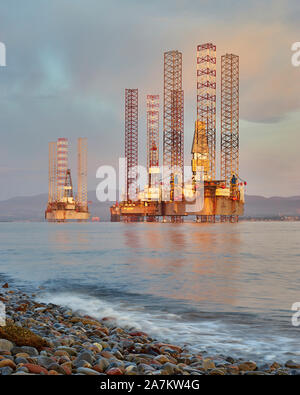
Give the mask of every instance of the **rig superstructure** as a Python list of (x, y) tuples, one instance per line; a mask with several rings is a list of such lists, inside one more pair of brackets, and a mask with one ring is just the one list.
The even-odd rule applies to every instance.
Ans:
[[(217, 218), (222, 222), (237, 222), (239, 217), (244, 214), (244, 190), (246, 183), (239, 178), (239, 56), (232, 54), (226, 54), (221, 57), (221, 116), (220, 179), (216, 179), (217, 169), (216, 163), (217, 151), (216, 113), (217, 91), (217, 66), (216, 45), (209, 43), (197, 45), (197, 114), (191, 153), (191, 179), (184, 183), (184, 94), (182, 82), (182, 53), (176, 50), (164, 52), (163, 139), (163, 167), (159, 168), (159, 95), (147, 95), (147, 153), (148, 183), (142, 191), (138, 191), (136, 167), (138, 163), (138, 89), (127, 89), (125, 99), (125, 154), (127, 166), (126, 189), (123, 200), (111, 206), (111, 220), (128, 222), (143, 221), (153, 222), (161, 220), (165, 222), (182, 222), (187, 215), (194, 215), (197, 222), (215, 222)], [(192, 194), (196, 195), (199, 179), (203, 186), (201, 207), (194, 204), (186, 197)], [(128, 191), (132, 191), (131, 197)]]
[(55, 142), (49, 142), (49, 185), (48, 202), (45, 214), (45, 219), (50, 222), (83, 221), (89, 220), (90, 214), (88, 209), (87, 190), (87, 138), (78, 138), (78, 160), (77, 179), (78, 187), (76, 198), (74, 194), (71, 171), (68, 167), (68, 140), (65, 138), (60, 138)]

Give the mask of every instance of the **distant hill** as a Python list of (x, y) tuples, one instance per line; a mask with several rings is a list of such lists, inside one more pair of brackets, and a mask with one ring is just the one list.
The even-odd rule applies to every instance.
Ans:
[[(0, 221), (44, 221), (44, 213), (46, 208), (46, 204), (48, 199), (48, 194), (41, 194), (36, 196), (28, 197), (18, 197), (9, 199), (4, 201), (0, 201)], [(110, 213), (109, 208), (112, 204), (109, 202), (102, 203), (97, 200), (95, 192), (89, 192), (89, 198), (92, 202), (89, 207), (90, 208), (91, 216), (99, 216), (101, 221), (106, 221), (110, 220)]]
[[(3, 201), (0, 201), (0, 221), (44, 221), (44, 213), (48, 196), (45, 193), (30, 197), (18, 197)], [(290, 216), (300, 216), (300, 196), (290, 197), (286, 198), (278, 197), (265, 198), (260, 196), (250, 196), (246, 196), (245, 217), (267, 217)], [(91, 215), (100, 217), (101, 221), (110, 221), (110, 216), (109, 207), (112, 206), (110, 202), (101, 203), (97, 201), (95, 192), (89, 192), (89, 199), (93, 202), (90, 206)]]
[(245, 216), (256, 217), (295, 216), (300, 216), (300, 196), (288, 197), (275, 197), (267, 198), (259, 196), (250, 196), (252, 195), (246, 197)]

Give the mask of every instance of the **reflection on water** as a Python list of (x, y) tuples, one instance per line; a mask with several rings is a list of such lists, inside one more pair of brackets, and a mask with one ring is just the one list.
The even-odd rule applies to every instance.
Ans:
[[(121, 224), (125, 227), (122, 229), (125, 240), (125, 245), (131, 249), (136, 249), (140, 248), (139, 238), (140, 234), (135, 224)], [(127, 227), (128, 225), (128, 229)]]
[[(226, 225), (216, 233), (210, 224), (206, 225), (186, 224), (165, 224), (161, 226), (157, 224), (150, 224), (145, 227), (141, 224), (131, 225), (122, 229), (126, 247), (130, 248), (132, 253), (128, 256), (127, 265), (135, 264), (135, 268), (143, 279), (151, 279), (154, 274), (164, 279), (164, 285), (160, 280), (151, 284), (151, 288), (143, 291), (173, 299), (188, 300), (196, 302), (206, 301), (230, 304), (234, 304), (237, 290), (232, 282), (233, 274), (238, 270), (240, 247), (240, 232), (238, 227), (228, 225), (228, 232), (224, 232)], [(166, 277), (170, 282), (171, 286), (165, 282)]]
[(160, 232), (157, 232), (155, 228), (155, 224), (153, 224), (153, 228), (151, 228), (145, 232), (146, 236), (145, 239), (147, 243), (147, 248), (151, 250), (153, 249), (156, 250), (161, 250), (163, 246), (163, 241), (160, 236), (159, 233)]
[[(62, 224), (55, 224), (62, 227), (54, 232), (49, 232), (49, 243), (52, 244), (55, 249), (57, 248), (63, 250), (68, 251), (73, 244), (76, 239), (76, 244), (78, 248), (84, 249), (88, 248), (89, 241), (88, 236), (85, 232), (76, 231), (76, 233), (69, 228), (69, 224), (61, 223)], [(48, 224), (51, 225), (56, 225), (54, 224)]]

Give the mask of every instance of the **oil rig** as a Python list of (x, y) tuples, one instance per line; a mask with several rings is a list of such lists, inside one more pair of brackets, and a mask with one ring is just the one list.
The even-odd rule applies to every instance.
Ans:
[(55, 142), (49, 142), (49, 183), (48, 202), (45, 214), (45, 219), (50, 222), (85, 221), (89, 219), (90, 215), (88, 208), (87, 191), (87, 138), (78, 138), (78, 167), (77, 178), (78, 186), (77, 195), (75, 198), (72, 181), (71, 171), (68, 167), (68, 140), (65, 138), (60, 138)]
[[(244, 214), (244, 189), (246, 184), (239, 176), (239, 56), (232, 54), (221, 55), (221, 115), (220, 179), (216, 178), (216, 160), (217, 156), (216, 143), (216, 132), (217, 64), (216, 45), (209, 43), (197, 45), (197, 66), (196, 70), (197, 82), (197, 111), (191, 153), (191, 180), (184, 184), (184, 93), (182, 85), (182, 53), (177, 50), (164, 52), (163, 136), (163, 171), (159, 166), (159, 95), (147, 95), (147, 161), (148, 183), (141, 192), (138, 187), (137, 177), (138, 155), (138, 89), (125, 89), (125, 143), (126, 173), (125, 192), (121, 202), (117, 202), (110, 209), (112, 222), (158, 222), (183, 222), (188, 215), (194, 215), (197, 222), (238, 222), (239, 216)], [(191, 203), (187, 196), (196, 193), (199, 177), (203, 184), (203, 203), (200, 208)]]

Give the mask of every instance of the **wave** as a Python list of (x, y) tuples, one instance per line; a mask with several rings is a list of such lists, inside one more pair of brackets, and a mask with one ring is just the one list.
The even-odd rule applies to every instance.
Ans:
[(160, 311), (149, 311), (146, 307), (126, 301), (112, 302), (93, 296), (65, 292), (61, 293), (54, 293), (48, 292), (39, 296), (39, 300), (46, 303), (52, 303), (70, 308), (75, 311), (100, 319), (107, 316), (114, 318), (118, 326), (130, 329), (134, 328), (146, 332), (150, 336), (162, 341), (171, 343), (186, 347), (193, 352), (221, 354), (226, 356), (250, 358), (266, 362), (271, 361), (285, 362), (288, 356), (296, 356), (297, 339), (276, 335), (272, 332), (265, 331), (257, 326), (254, 330), (251, 325), (233, 323), (219, 318), (214, 319), (200, 318), (196, 320), (194, 315), (193, 321), (188, 321), (187, 316), (181, 314), (167, 313)]

